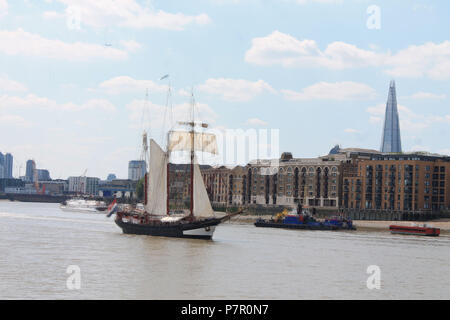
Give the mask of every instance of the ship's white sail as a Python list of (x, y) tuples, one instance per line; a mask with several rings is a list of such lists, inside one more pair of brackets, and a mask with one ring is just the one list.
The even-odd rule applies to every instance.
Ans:
[(194, 216), (199, 217), (207, 218), (214, 217), (214, 212), (211, 206), (201, 173), (199, 165), (197, 161), (196, 157), (194, 157), (194, 185), (193, 183), (194, 190), (193, 195), (194, 193), (194, 201), (193, 212)]
[(193, 133), (185, 131), (171, 131), (169, 135), (168, 151), (192, 151), (192, 135), (194, 135), (194, 146), (193, 150), (195, 151), (208, 152), (214, 154), (218, 154), (216, 138), (215, 134), (197, 132)]
[(167, 172), (168, 156), (152, 138), (150, 141), (150, 162), (148, 178), (147, 203), (145, 207), (146, 212), (157, 215), (165, 215), (167, 211)]

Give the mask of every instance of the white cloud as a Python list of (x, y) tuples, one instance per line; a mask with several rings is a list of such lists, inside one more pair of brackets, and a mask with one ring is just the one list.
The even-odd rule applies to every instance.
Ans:
[[(407, 107), (402, 105), (397, 105), (398, 109), (400, 122), (400, 127), (402, 131), (408, 131), (413, 132), (418, 130), (422, 130), (430, 127), (436, 124), (450, 124), (450, 114), (446, 115), (425, 115), (416, 113)], [(372, 123), (382, 123), (384, 117), (386, 105), (384, 104), (378, 104), (378, 105), (370, 107), (366, 110), (370, 115), (369, 121)]]
[(247, 126), (248, 125), (257, 126), (267, 126), (268, 124), (267, 122), (257, 118), (251, 118), (246, 121)]
[(364, 84), (347, 81), (345, 82), (335, 82), (337, 83), (320, 82), (305, 88), (298, 92), (290, 90), (281, 90), (286, 99), (298, 101), (309, 100), (344, 100), (367, 99), (374, 98), (376, 94), (374, 89)]
[(409, 98), (416, 99), (445, 99), (447, 95), (443, 94), (437, 94), (425, 92), (418, 92), (414, 94)]
[(0, 95), (0, 109), (16, 110), (19, 109), (40, 109), (54, 111), (72, 111), (95, 110), (99, 110), (107, 112), (114, 112), (116, 109), (114, 105), (108, 101), (103, 99), (93, 99), (81, 104), (70, 102), (60, 104), (55, 101), (45, 97), (40, 97), (33, 94), (29, 94), (24, 97), (4, 95)]
[(127, 40), (124, 40), (120, 41), (120, 43), (124, 48), (125, 50), (129, 52), (133, 52), (133, 53), (139, 50), (142, 46), (141, 44), (133, 40), (125, 41)]
[(369, 122), (375, 124), (382, 123), (383, 119), (381, 117), (371, 116), (369, 118)]
[(123, 60), (129, 56), (126, 51), (108, 47), (102, 45), (79, 42), (68, 43), (58, 40), (47, 39), (39, 35), (27, 32), (21, 29), (14, 31), (0, 31), (0, 52), (9, 55), (35, 56), (62, 60), (71, 61), (86, 61), (94, 59)]
[[(242, 0), (209, 0), (213, 3), (219, 5), (233, 4), (237, 4), (242, 2)], [(245, 0), (248, 2), (249, 2), (249, 0)]]
[(344, 132), (349, 133), (358, 133), (359, 131), (355, 129), (351, 128), (348, 128), (344, 129)]
[(0, 17), (5, 16), (8, 12), (8, 5), (7, 0), (0, 0)]
[(306, 39), (301, 41), (290, 35), (278, 31), (274, 31), (268, 36), (253, 39), (251, 48), (245, 53), (245, 61), (253, 64), (262, 65), (281, 65), (285, 67), (324, 67), (332, 69), (339, 69), (368, 66), (380, 64), (383, 56), (369, 50), (360, 49), (353, 45), (342, 42), (334, 42), (328, 45), (328, 47), (322, 52), (315, 41)]
[(124, 26), (137, 29), (150, 28), (156, 28), (180, 31), (184, 29), (186, 25), (193, 24), (202, 25), (209, 24), (211, 20), (208, 15), (204, 14), (200, 14), (195, 16), (190, 16), (179, 13), (174, 14), (165, 12), (160, 10), (157, 12), (145, 12), (140, 14), (133, 19), (129, 19), (122, 24)]
[(366, 111), (373, 116), (384, 116), (385, 112), (386, 105), (384, 104), (378, 104), (378, 105), (370, 107), (368, 107)]
[(305, 4), (309, 2), (326, 3), (342, 3), (345, 1), (343, 0), (295, 0), (296, 3), (301, 4)]
[(42, 15), (44, 19), (51, 19), (64, 18), (65, 16), (64, 14), (56, 12), (57, 11), (45, 11)]
[(189, 97), (191, 96), (191, 94), (188, 90), (184, 89), (180, 89), (179, 91), (178, 89), (178, 93), (180, 96)]
[[(94, 1), (88, 0), (56, 0), (66, 5), (66, 13), (75, 12), (79, 14), (81, 25), (85, 25), (98, 28), (114, 25), (138, 29), (147, 28), (156, 28), (172, 30), (182, 30), (187, 26), (193, 24), (202, 25), (210, 23), (211, 20), (207, 14), (191, 15), (186, 15), (182, 13), (170, 13), (143, 7), (134, 0), (117, 0), (113, 1), (107, 0), (98, 0)], [(45, 16), (48, 18), (59, 16), (52, 13)]]
[(119, 94), (129, 92), (142, 92), (143, 95), (147, 89), (154, 92), (162, 92), (167, 91), (168, 87), (167, 85), (158, 84), (150, 80), (139, 80), (132, 78), (128, 76), (118, 76), (105, 81), (99, 84), (98, 88), (110, 94)]
[(294, 1), (298, 4), (306, 4), (311, 2), (313, 3), (330, 4), (339, 4), (343, 3), (343, 0), (296, 0)]
[(397, 77), (406, 77), (411, 78), (428, 77), (432, 79), (439, 80), (449, 79), (450, 75), (450, 41), (445, 41), (437, 45), (436, 43), (430, 42), (420, 45), (413, 45), (396, 53), (396, 54), (389, 57), (386, 62), (386, 64), (392, 67), (385, 72), (388, 74)]
[(361, 49), (354, 45), (339, 41), (330, 43), (324, 50), (320, 49), (315, 41), (307, 39), (299, 40), (292, 36), (278, 31), (274, 31), (266, 37), (253, 38), (251, 47), (245, 54), (245, 61), (252, 64), (267, 66), (274, 65), (280, 65), (284, 67), (322, 67), (337, 70), (361, 67), (383, 67), (385, 72), (391, 76), (412, 78), (425, 77), (437, 80), (442, 80), (450, 78), (450, 41), (445, 41), (438, 43), (429, 42), (421, 45), (412, 45), (394, 54), (389, 52), (383, 53), (376, 51), (372, 45), (370, 50)]
[(22, 92), (27, 91), (27, 90), (26, 86), (16, 81), (12, 80), (11, 80), (5, 75), (0, 75), (0, 91), (9, 92), (13, 91), (16, 92)]
[(27, 120), (20, 116), (14, 115), (0, 115), (0, 125), (3, 126), (23, 127), (29, 127), (33, 124)]
[(261, 94), (265, 92), (276, 93), (276, 92), (269, 84), (262, 80), (259, 80), (254, 82), (246, 80), (240, 79), (230, 79), (222, 78), (212, 79), (207, 79), (205, 83), (198, 86), (199, 90), (210, 94), (219, 95), (225, 100), (232, 101), (248, 101)]

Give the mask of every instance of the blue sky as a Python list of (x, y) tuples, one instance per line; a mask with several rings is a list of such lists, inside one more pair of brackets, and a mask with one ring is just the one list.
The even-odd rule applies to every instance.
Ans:
[[(147, 106), (149, 120), (144, 125), (156, 139), (160, 141), (168, 80), (158, 81), (161, 76), (169, 74), (173, 93), (172, 102), (176, 118), (183, 118), (189, 107), (189, 92), (193, 86), (200, 117), (218, 129), (280, 129), (280, 152), (289, 151), (297, 157), (313, 157), (326, 154), (333, 145), (379, 149), (381, 140), (382, 121), (390, 79), (396, 81), (404, 151), (419, 150), (449, 154), (450, 112), (448, 105), (450, 72), (450, 42), (448, 38), (450, 4), (442, 1), (288, 0), (197, 0), (190, 1), (84, 0), (0, 1), (0, 152), (12, 152), (15, 158), (15, 175), (24, 174), (26, 159), (35, 158), (38, 167), (50, 169), (52, 178), (65, 178), (70, 175), (80, 175), (88, 168), (88, 175), (104, 178), (111, 172), (126, 179), (128, 160), (139, 158), (143, 108)], [(379, 28), (368, 28), (367, 20), (376, 18), (368, 8), (374, 4), (379, 11)], [(149, 89), (149, 103), (145, 105), (145, 91)]]

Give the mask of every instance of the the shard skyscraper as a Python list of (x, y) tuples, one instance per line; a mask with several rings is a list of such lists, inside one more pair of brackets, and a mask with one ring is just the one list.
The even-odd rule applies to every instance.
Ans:
[(402, 152), (399, 119), (396, 96), (395, 81), (391, 81), (390, 83), (387, 103), (386, 106), (384, 126), (382, 138), (381, 149), (380, 151), (386, 153), (395, 153)]

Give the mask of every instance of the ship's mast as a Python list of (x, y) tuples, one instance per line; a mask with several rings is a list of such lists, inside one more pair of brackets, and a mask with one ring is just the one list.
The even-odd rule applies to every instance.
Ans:
[(195, 131), (194, 129), (195, 125), (194, 118), (194, 108), (195, 102), (193, 92), (192, 90), (191, 95), (192, 119), (190, 133), (191, 143), (191, 159), (190, 168), (191, 184), (190, 195), (191, 199), (190, 204), (190, 216), (193, 217), (194, 199), (194, 151), (195, 153), (194, 142)]
[[(170, 203), (170, 195), (169, 190), (170, 192), (170, 186), (169, 182), (170, 178), (170, 152), (168, 148), (169, 144), (170, 134), (170, 128), (167, 134), (166, 154), (167, 158), (166, 175), (166, 214), (169, 215), (170, 209), (169, 205)], [(169, 76), (169, 74), (166, 74), (159, 79), (160, 81), (169, 78), (168, 88), (166, 98), (166, 106), (164, 111), (163, 126), (163, 131), (164, 132), (165, 125), (166, 121), (166, 114), (168, 110), (170, 103), (170, 122), (172, 122), (173, 118), (172, 112), (173, 112), (172, 108), (171, 95), (171, 82)], [(163, 133), (162, 134), (162, 140), (164, 137), (164, 133)]]
[[(170, 170), (170, 152), (171, 151), (167, 150), (167, 158), (166, 177), (166, 186), (167, 190), (166, 195), (166, 214), (169, 215), (170, 209), (169, 207), (170, 203), (170, 187), (169, 189), (170, 184), (169, 182), (170, 176), (169, 178)], [(167, 134), (167, 145), (169, 145), (170, 131)]]
[(195, 126), (194, 115), (195, 101), (194, 96), (192, 91), (191, 94), (191, 122), (181, 122), (183, 121), (177, 122), (181, 125), (186, 125), (190, 127), (189, 131), (190, 145), (190, 200), (191, 198), (190, 205), (190, 217), (193, 218), (194, 214), (194, 168), (195, 146)]
[[(196, 125), (194, 113), (195, 107), (195, 101), (194, 96), (192, 91), (191, 96), (191, 122), (183, 122), (181, 121), (177, 124), (189, 126), (190, 149), (190, 199), (191, 197), (190, 206), (190, 213), (189, 217), (192, 219), (194, 216), (194, 175), (194, 169), (195, 147), (195, 127)], [(200, 122), (196, 124), (203, 128), (207, 128), (208, 124)]]

